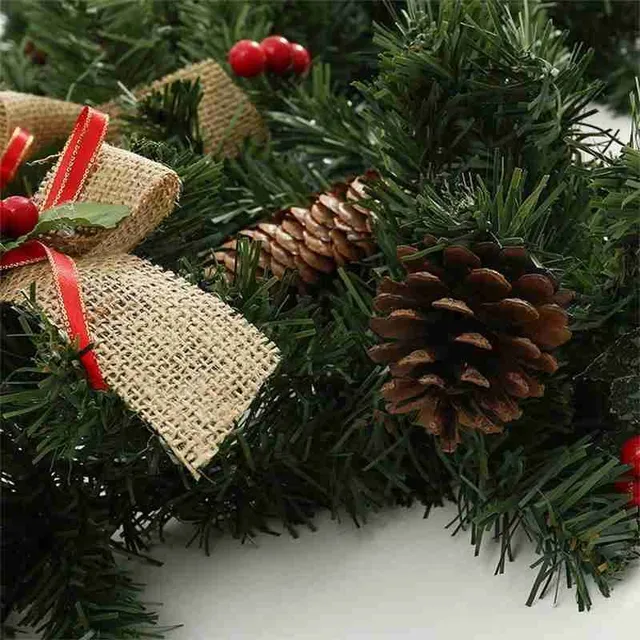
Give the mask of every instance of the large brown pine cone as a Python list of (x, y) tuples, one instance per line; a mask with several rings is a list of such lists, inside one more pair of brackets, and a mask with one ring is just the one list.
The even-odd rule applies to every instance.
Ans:
[[(250, 238), (260, 243), (259, 267), (263, 270), (268, 270), (281, 280), (288, 269), (296, 272), (302, 280), (308, 283), (314, 283), (322, 273), (331, 273), (348, 262), (357, 261), (374, 252), (370, 221), (371, 212), (357, 202), (367, 197), (364, 184), (376, 174), (370, 173), (357, 178), (346, 185), (335, 185), (330, 192), (320, 194), (309, 208), (293, 207), (276, 215), (272, 221), (262, 223), (239, 232), (238, 236)], [(218, 263), (223, 264), (231, 277), (235, 271), (238, 255), (237, 251), (238, 237), (228, 241), (214, 254)]]
[[(373, 307), (384, 316), (372, 318), (371, 329), (387, 341), (372, 348), (369, 353), (374, 362), (389, 364), (391, 379), (381, 389), (389, 414), (415, 414), (415, 422), (439, 437), (443, 450), (452, 451), (460, 440), (459, 428), (477, 429), (487, 433), (501, 432), (505, 424), (521, 417), (519, 399), (543, 396), (545, 386), (538, 380), (541, 373), (553, 374), (559, 366), (551, 351), (569, 340), (568, 315), (564, 308), (572, 299), (570, 292), (559, 290), (553, 277), (535, 264), (523, 247), (502, 247), (492, 242), (482, 242), (471, 246), (453, 245), (424, 257), (406, 260), (419, 249), (406, 246), (397, 247), (407, 273), (403, 283), (384, 278), (379, 285)], [(424, 240), (428, 247), (435, 245), (435, 238), (429, 237)]]

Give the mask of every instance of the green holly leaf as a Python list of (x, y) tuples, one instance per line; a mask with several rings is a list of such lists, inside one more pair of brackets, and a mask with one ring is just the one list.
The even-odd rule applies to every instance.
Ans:
[(114, 205), (89, 202), (75, 202), (57, 206), (41, 212), (37, 223), (32, 231), (14, 240), (3, 242), (0, 246), (0, 253), (16, 248), (27, 241), (52, 232), (72, 232), (78, 228), (98, 228), (105, 229), (114, 228), (121, 221), (130, 214), (130, 208), (124, 205)]

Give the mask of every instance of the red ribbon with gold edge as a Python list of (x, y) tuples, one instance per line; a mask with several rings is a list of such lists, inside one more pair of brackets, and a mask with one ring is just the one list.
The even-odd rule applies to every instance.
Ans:
[(16, 126), (4, 151), (0, 157), (0, 189), (2, 188), (12, 180), (17, 170), (26, 157), (33, 142), (34, 137), (26, 130)]
[[(51, 267), (69, 338), (77, 343), (80, 353), (80, 358), (92, 387), (98, 390), (109, 389), (100, 370), (96, 355), (92, 348), (76, 265), (72, 258), (55, 250), (36, 240), (32, 240), (0, 256), (0, 271), (6, 270), (47, 260)], [(86, 106), (81, 112), (63, 151), (61, 159), (42, 207), (43, 210), (76, 200), (92, 167), (96, 160), (108, 127), (109, 116)]]

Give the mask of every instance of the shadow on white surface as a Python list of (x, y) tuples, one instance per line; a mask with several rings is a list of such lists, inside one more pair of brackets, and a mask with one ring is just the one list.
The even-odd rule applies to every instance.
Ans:
[(455, 514), (454, 508), (436, 509), (425, 522), (421, 508), (387, 511), (373, 518), (367, 526), (357, 530), (349, 520), (339, 523), (320, 516), (318, 533), (301, 530), (301, 538), (259, 536), (255, 544), (222, 538), (214, 544), (209, 558), (198, 547), (184, 548), (192, 529), (173, 522), (167, 530), (166, 544), (156, 548), (151, 554), (166, 563), (161, 569), (130, 562), (135, 578), (148, 584), (143, 595), (148, 602), (160, 602), (160, 624), (185, 623), (168, 636), (168, 640), (263, 639), (383, 639), (402, 638), (494, 640), (517, 632), (519, 640), (538, 639), (588, 640), (637, 637), (640, 620), (640, 571), (633, 567), (615, 589), (614, 597), (606, 600), (593, 590), (594, 607), (590, 613), (578, 613), (573, 593), (561, 585), (557, 606), (553, 606), (553, 592), (530, 609), (524, 605), (536, 573), (527, 567), (535, 557), (527, 543), (502, 575), (493, 577), (498, 547), (490, 542), (477, 559), (464, 532), (453, 538), (444, 527)]

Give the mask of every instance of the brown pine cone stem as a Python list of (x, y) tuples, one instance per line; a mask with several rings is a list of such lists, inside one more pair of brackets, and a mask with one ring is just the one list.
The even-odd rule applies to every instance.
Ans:
[[(420, 250), (415, 247), (398, 246), (398, 258), (403, 260), (407, 274), (401, 283), (385, 277), (379, 285), (373, 307), (382, 315), (371, 319), (371, 329), (386, 341), (370, 349), (370, 356), (375, 362), (389, 365), (391, 380), (380, 389), (389, 414), (412, 414), (416, 423), (439, 437), (443, 450), (452, 451), (460, 440), (460, 428), (477, 429), (486, 433), (501, 432), (505, 424), (521, 417), (520, 400), (544, 395), (544, 384), (538, 379), (541, 373), (553, 374), (558, 368), (557, 360), (549, 352), (569, 340), (568, 315), (564, 308), (572, 299), (571, 293), (557, 288), (557, 283), (549, 273), (538, 267), (522, 247), (501, 247), (492, 241), (469, 246), (455, 245), (447, 247), (436, 257), (408, 259)], [(427, 237), (424, 244), (434, 246), (435, 238)]]
[(337, 185), (329, 192), (320, 194), (308, 208), (293, 207), (276, 215), (272, 221), (261, 223), (239, 232), (237, 237), (226, 242), (214, 254), (217, 261), (224, 266), (230, 277), (236, 271), (238, 255), (237, 250), (238, 237), (246, 237), (260, 243), (259, 267), (263, 272), (268, 271), (281, 280), (289, 269), (295, 271), (304, 282), (311, 283), (316, 282), (321, 273), (332, 273), (339, 267), (371, 255), (375, 249), (371, 229), (371, 212), (358, 202), (367, 198), (365, 183), (375, 178), (375, 174), (371, 172), (357, 178), (346, 185)]

